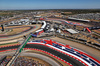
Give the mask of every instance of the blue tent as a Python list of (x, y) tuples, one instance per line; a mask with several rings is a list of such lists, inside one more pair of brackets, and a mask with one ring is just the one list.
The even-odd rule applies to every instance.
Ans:
[(38, 36), (34, 34), (30, 34), (34, 37), (36, 37)]

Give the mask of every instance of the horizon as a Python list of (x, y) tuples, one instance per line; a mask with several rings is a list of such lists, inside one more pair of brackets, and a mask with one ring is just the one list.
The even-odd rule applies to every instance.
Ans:
[[(92, 9), (93, 8), (89, 9), (2, 9), (3, 10), (100, 10), (100, 8), (96, 8)], [(0, 10), (1, 10), (1, 9), (0, 9)]]
[(51, 9), (100, 9), (100, 3), (99, 5), (100, 1), (100, 0), (33, 0), (35, 1), (31, 0), (0, 0), (0, 10), (36, 10)]

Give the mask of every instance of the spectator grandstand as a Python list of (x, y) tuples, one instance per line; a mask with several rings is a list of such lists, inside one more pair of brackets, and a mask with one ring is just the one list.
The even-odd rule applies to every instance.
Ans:
[(81, 14), (73, 15), (68, 16), (71, 17), (79, 19), (83, 19), (96, 20), (100, 20), (100, 13), (89, 13), (85, 14)]
[[(40, 61), (34, 60), (34, 58), (22, 57), (18, 57), (12, 66), (45, 66), (45, 64), (38, 62)], [(1, 63), (1, 66), (6, 66), (7, 62), (12, 58), (8, 57), (2, 62), (4, 63)]]

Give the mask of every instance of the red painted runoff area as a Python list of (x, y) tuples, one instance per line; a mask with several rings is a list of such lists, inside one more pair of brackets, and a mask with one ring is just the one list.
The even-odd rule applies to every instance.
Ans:
[[(36, 44), (46, 46), (51, 48), (62, 53), (74, 58), (75, 59), (76, 59), (82, 63), (86, 66), (88, 66), (84, 61), (72, 55), (61, 50), (53, 47), (52, 48), (53, 44), (54, 43), (67, 48), (72, 49), (75, 51), (79, 52), (79, 53), (84, 55), (92, 59), (96, 62), (100, 64), (100, 61), (96, 59), (82, 51), (78, 50), (80, 49), (73, 48), (68, 45), (64, 45), (55, 41), (43, 39), (39, 42), (31, 42), (26, 44)], [(0, 52), (11, 51), (11, 48), (10, 50), (6, 50), (0, 51)], [(9, 45), (12, 46), (17, 46), (15, 45)], [(8, 46), (3, 46), (6, 47), (10, 47)], [(59, 60), (63, 60), (61, 59), (59, 58)], [(4, 48), (2, 47), (0, 47), (0, 48)], [(83, 56), (80, 57), (83, 58)], [(16, 44), (19, 45), (21, 44)], [(68, 63), (67, 61), (66, 63)], [(45, 42), (45, 43), (44, 44), (44, 42)], [(14, 50), (14, 49), (13, 48), (13, 50)], [(49, 52), (49, 54), (50, 54), (50, 53)], [(57, 58), (57, 57), (56, 56), (56, 58)], [(65, 61), (64, 60), (64, 62), (65, 62)]]

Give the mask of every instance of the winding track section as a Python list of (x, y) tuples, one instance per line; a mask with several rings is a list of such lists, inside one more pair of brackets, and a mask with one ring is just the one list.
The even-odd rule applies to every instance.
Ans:
[(25, 27), (20, 27), (8, 28), (9, 29), (19, 28), (30, 27), (30, 28), (23, 31), (17, 34), (11, 35), (0, 35), (0, 37), (9, 37), (19, 35), (29, 31), (37, 27), (35, 26), (23, 26)]
[[(24, 47), (27, 48), (33, 48), (41, 50), (46, 51), (64, 60), (70, 63), (75, 66), (85, 66), (83, 64), (76, 60), (66, 55), (52, 49), (48, 47), (42, 45), (34, 44), (28, 44)], [(11, 49), (14, 49), (19, 47), (21, 45), (16, 45), (18, 46), (12, 46), (1, 48), (0, 47), (0, 51)]]
[[(56, 42), (53, 43), (57, 43), (56, 44), (52, 45), (47, 43), (46, 45), (45, 41), (51, 42), (47, 40), (45, 40), (43, 39), (42, 41), (40, 40), (33, 42), (35, 41), (28, 42), (24, 49), (28, 49), (28, 48), (32, 49), (36, 49), (44, 51), (49, 52), (48, 55), (49, 53), (53, 54), (52, 57), (54, 54), (54, 57), (62, 58), (60, 59), (69, 63), (66, 64), (71, 63), (71, 64), (68, 64), (71, 66), (72, 63), (73, 66), (84, 66), (85, 63), (85, 66), (98, 66), (100, 65), (100, 61), (97, 60), (83, 52), (71, 47), (69, 47), (67, 48), (67, 46), (66, 48), (67, 50), (66, 50), (67, 52), (68, 50), (68, 49), (69, 48), (70, 51), (71, 49), (70, 53), (71, 51), (71, 54), (73, 54), (73, 52), (72, 51), (75, 50), (74, 52), (76, 52), (76, 51), (81, 53), (78, 53), (79, 55), (81, 55), (79, 60), (78, 57), (72, 56), (74, 55), (70, 56), (71, 55), (67, 53), (66, 55), (66, 52), (62, 52), (64, 51), (61, 52), (61, 50), (64, 50), (66, 49), (56, 50), (58, 49), (57, 48), (55, 49), (52, 47), (55, 45), (55, 47), (58, 46), (58, 43), (60, 47), (58, 48), (62, 47), (64, 47), (64, 45)], [(10, 50), (8, 49), (12, 50), (10, 49), (15, 49), (16, 50), (19, 46), (19, 44), (14, 46), (7, 46), (9, 47), (4, 46), (6, 47), (2, 47), (1, 46), (0, 51)], [(88, 57), (88, 59), (89, 59), (91, 60), (86, 60), (87, 58), (84, 57)], [(84, 59), (87, 61), (82, 60), (84, 61), (81, 60)], [(78, 55), (77, 54), (77, 53), (75, 53), (74, 54)], [(92, 65), (91, 64), (92, 62)]]

